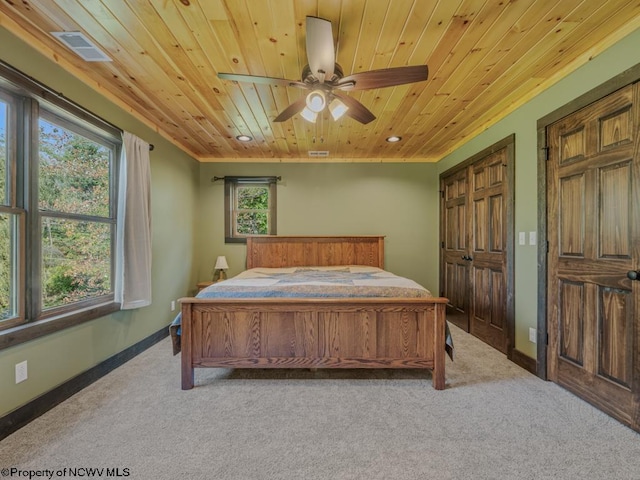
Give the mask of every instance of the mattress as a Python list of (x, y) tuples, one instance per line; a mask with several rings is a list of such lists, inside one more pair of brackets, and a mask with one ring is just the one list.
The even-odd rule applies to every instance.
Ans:
[(201, 298), (267, 298), (271, 297), (292, 298), (345, 298), (368, 297), (394, 297), (411, 298), (432, 296), (429, 291), (412, 280), (395, 275), (379, 268), (366, 266), (341, 266), (339, 267), (302, 267), (280, 268), (256, 268), (247, 270), (229, 280), (214, 284), (201, 291), (197, 296)]

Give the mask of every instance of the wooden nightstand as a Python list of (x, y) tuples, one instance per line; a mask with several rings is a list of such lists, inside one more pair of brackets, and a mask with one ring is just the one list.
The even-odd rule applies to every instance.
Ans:
[(209, 281), (202, 281), (204, 282), (199, 282), (197, 285), (197, 292), (199, 292), (203, 289), (213, 284), (215, 282)]

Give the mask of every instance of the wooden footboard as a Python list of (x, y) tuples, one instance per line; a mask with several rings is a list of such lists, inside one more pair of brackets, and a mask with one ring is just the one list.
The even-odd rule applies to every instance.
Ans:
[(182, 298), (182, 389), (191, 389), (194, 384), (194, 367), (276, 368), (424, 368), (433, 370), (433, 387), (438, 390), (445, 388), (445, 311), (446, 299), (433, 297), (406, 299), (397, 298), (315, 299), (212, 299)]

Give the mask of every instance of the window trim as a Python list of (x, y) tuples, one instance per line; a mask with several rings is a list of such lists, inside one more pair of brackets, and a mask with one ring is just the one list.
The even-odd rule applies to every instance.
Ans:
[(43, 318), (38, 320), (17, 325), (0, 330), (0, 350), (33, 340), (40, 337), (55, 333), (61, 330), (68, 328), (120, 311), (120, 304), (115, 302), (108, 302), (103, 304), (93, 305), (80, 310), (76, 310), (71, 313)]
[[(277, 234), (277, 183), (280, 177), (225, 176), (225, 196), (224, 200), (225, 218), (225, 243), (241, 243), (246, 244), (246, 240), (248, 236), (265, 236)], [(269, 188), (269, 220), (268, 233), (264, 235), (257, 234), (243, 235), (236, 234), (235, 223), (234, 209), (236, 198), (236, 188), (249, 185), (264, 186)]]
[[(7, 136), (14, 135), (9, 154), (11, 158), (7, 166), (9, 180), (13, 182), (13, 190), (7, 198), (12, 204), (0, 206), (2, 213), (18, 214), (17, 221), (20, 236), (15, 248), (19, 250), (17, 270), (17, 317), (0, 322), (0, 350), (98, 318), (105, 316), (120, 310), (120, 304), (114, 301), (115, 264), (116, 260), (116, 237), (118, 180), (122, 147), (122, 131), (117, 127), (0, 60), (0, 96), (10, 104), (16, 127), (12, 133), (8, 127)], [(28, 280), (36, 273), (40, 276), (40, 249), (35, 256), (34, 245), (39, 245), (40, 225), (42, 216), (39, 210), (37, 194), (27, 197), (25, 192), (37, 192), (37, 175), (39, 164), (39, 143), (38, 124), (41, 112), (60, 125), (101, 144), (113, 149), (109, 175), (110, 181), (109, 217), (80, 216), (89, 221), (111, 224), (111, 293), (82, 300), (63, 306), (39, 311), (41, 281), (33, 282)], [(27, 219), (27, 212), (32, 212), (33, 218)], [(79, 217), (66, 214), (65, 218)], [(29, 205), (23, 204), (28, 197)]]

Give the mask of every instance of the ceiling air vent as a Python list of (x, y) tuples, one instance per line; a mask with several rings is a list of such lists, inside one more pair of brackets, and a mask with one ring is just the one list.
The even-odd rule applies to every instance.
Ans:
[(329, 151), (308, 151), (309, 158), (310, 157), (328, 157), (329, 155)]
[(107, 62), (112, 60), (91, 41), (87, 36), (80, 32), (49, 32), (66, 46), (77, 54), (86, 61), (91, 62)]

